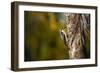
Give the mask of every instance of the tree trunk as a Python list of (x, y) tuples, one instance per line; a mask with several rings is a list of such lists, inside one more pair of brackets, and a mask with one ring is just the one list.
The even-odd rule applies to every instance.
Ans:
[[(87, 23), (86, 19), (85, 14), (77, 14), (71, 13), (73, 14), (66, 14), (68, 13), (65, 14), (66, 20), (66, 29), (67, 27), (66, 36), (65, 37), (67, 38), (64, 38), (68, 40), (64, 40), (67, 42), (64, 42), (66, 46), (67, 45), (69, 49), (69, 58), (72, 59), (80, 59), (85, 58), (85, 54), (84, 49), (87, 50), (82, 46), (85, 44), (84, 40), (83, 33), (85, 29), (86, 28), (87, 30), (86, 26), (87, 28)], [(63, 27), (62, 30), (64, 29)]]

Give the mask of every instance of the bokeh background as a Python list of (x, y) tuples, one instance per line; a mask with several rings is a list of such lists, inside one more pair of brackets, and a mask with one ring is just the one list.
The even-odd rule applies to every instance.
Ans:
[[(66, 46), (64, 46), (64, 44), (62, 40), (61, 39), (59, 29), (60, 29), (65, 26), (65, 18), (64, 13), (48, 12), (41, 12), (29, 11), (25, 11), (24, 14), (25, 19), (24, 20), (25, 25), (24, 28), (25, 40), (24, 38), (25, 42), (24, 41), (25, 47), (24, 45), (25, 49), (24, 58), (25, 60), (23, 61), (35, 61), (50, 60), (58, 60), (69, 59), (68, 50)], [(87, 50), (86, 48), (86, 50), (88, 54), (88, 59), (90, 56), (90, 40), (88, 37), (85, 42), (87, 42), (86, 45)]]

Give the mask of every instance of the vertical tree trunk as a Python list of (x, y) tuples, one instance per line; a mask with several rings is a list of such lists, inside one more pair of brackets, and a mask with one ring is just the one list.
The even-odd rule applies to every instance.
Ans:
[(82, 34), (82, 29), (81, 24), (82, 18), (81, 14), (68, 14), (70, 15), (66, 14), (64, 15), (67, 16), (66, 22), (69, 22), (67, 23), (66, 23), (67, 31), (66, 35), (67, 33), (67, 38), (68, 40), (66, 44), (68, 45), (69, 51), (69, 58), (72, 59), (80, 59), (85, 57), (85, 54), (83, 50), (84, 50), (83, 46), (84, 42), (83, 43), (84, 39), (83, 40), (82, 35), (81, 32)]
[[(64, 42), (64, 45), (68, 47), (65, 49), (68, 49), (69, 53), (69, 58), (72, 59), (78, 59), (87, 58), (89, 55), (86, 49), (86, 48), (90, 49), (89, 48), (88, 46), (87, 48), (87, 43), (90, 39), (90, 14), (84, 14), (70, 13), (69, 14), (67, 13), (64, 14), (65, 18), (65, 24), (62, 28), (61, 26), (60, 33), (61, 37)], [(88, 45), (89, 46), (89, 44)]]

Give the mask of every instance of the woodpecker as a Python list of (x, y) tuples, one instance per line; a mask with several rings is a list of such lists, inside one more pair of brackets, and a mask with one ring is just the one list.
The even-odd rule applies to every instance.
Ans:
[(60, 36), (63, 41), (64, 41), (64, 45), (67, 46), (67, 43), (68, 39), (66, 33), (63, 29), (60, 29)]

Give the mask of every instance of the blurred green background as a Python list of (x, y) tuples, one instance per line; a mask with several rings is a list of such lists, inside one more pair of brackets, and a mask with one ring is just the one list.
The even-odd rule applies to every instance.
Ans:
[(68, 51), (65, 50), (64, 47), (65, 49), (63, 42), (60, 37), (59, 28), (63, 26), (59, 25), (64, 23), (63, 20), (63, 14), (61, 13), (44, 12), (36, 12), (30, 11), (26, 11), (24, 12), (25, 20), (25, 33), (24, 31), (25, 35), (25, 61), (32, 61), (47, 60), (56, 60), (67, 59), (68, 57)]

